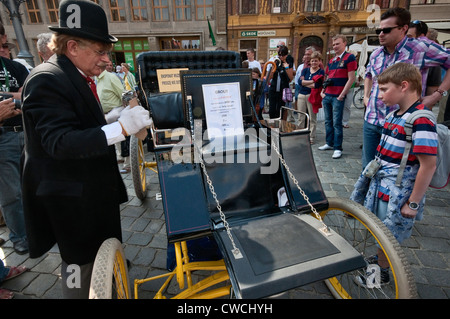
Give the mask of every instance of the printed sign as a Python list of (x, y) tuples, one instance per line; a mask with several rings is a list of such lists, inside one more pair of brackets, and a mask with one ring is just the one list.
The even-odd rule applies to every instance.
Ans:
[(159, 88), (159, 92), (177, 92), (181, 91), (180, 76), (180, 71), (183, 70), (189, 70), (186, 68), (181, 68), (177, 69), (159, 69), (155, 71), (157, 71), (157, 75)]
[(233, 83), (215, 84), (206, 84), (202, 85), (203, 94), (206, 117), (208, 137), (210, 139), (227, 136), (244, 134), (243, 124), (243, 120), (240, 90), (240, 86), (239, 82), (231, 82)]

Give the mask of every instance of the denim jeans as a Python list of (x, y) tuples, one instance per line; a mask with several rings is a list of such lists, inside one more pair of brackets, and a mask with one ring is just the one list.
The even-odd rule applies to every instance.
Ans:
[(7, 132), (3, 131), (0, 135), (0, 204), (6, 224), (10, 231), (9, 239), (14, 243), (26, 239), (26, 233), (25, 229), (21, 187), (20, 161), (24, 145), (24, 136), (23, 132)]
[(330, 146), (334, 148), (334, 150), (342, 150), (343, 134), (343, 127), (342, 122), (345, 99), (343, 101), (339, 101), (336, 97), (326, 95), (322, 101), (322, 105), (324, 109), (325, 122), (326, 136), (326, 143)]
[(382, 132), (382, 127), (377, 125), (370, 124), (364, 121), (363, 126), (363, 138), (362, 161), (362, 169), (364, 169), (371, 160), (374, 159), (377, 152), (377, 147), (380, 141)]
[(8, 274), (9, 273), (9, 269), (5, 267), (5, 266), (2, 260), (0, 258), (0, 284)]

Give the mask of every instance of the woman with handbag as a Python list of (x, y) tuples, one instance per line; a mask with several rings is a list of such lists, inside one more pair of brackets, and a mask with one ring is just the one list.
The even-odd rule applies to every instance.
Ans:
[[(284, 106), (286, 102), (283, 99), (283, 90), (290, 88), (289, 84), (292, 80), (294, 76), (293, 69), (293, 60), (291, 56), (288, 60), (288, 48), (285, 46), (281, 46), (278, 51), (278, 56), (280, 61), (277, 66), (275, 71), (270, 73), (269, 104), (269, 118), (277, 118), (281, 117), (281, 106)], [(292, 92), (291, 94), (291, 102), (292, 100)]]
[[(324, 74), (324, 70), (319, 67), (322, 59), (321, 54), (317, 51), (312, 53), (310, 60), (310, 67), (304, 68), (298, 81), (300, 88), (297, 103), (297, 110), (303, 112), (308, 113), (310, 120), (310, 131), (311, 129), (310, 140), (311, 144), (314, 144), (315, 140), (317, 119), (318, 108), (321, 107), (321, 102), (320, 91), (321, 91)], [(299, 125), (302, 129), (305, 125), (305, 116), (299, 112)], [(311, 103), (317, 100), (317, 95), (320, 100), (319, 103)]]

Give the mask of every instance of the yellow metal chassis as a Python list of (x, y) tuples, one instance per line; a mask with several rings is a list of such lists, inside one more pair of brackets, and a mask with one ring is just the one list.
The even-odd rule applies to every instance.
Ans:
[[(134, 279), (134, 293), (135, 299), (138, 299), (138, 287), (143, 283), (167, 277), (164, 283), (153, 298), (156, 299), (168, 299), (163, 295), (173, 278), (176, 277), (177, 282), (181, 291), (180, 293), (173, 297), (173, 299), (209, 299), (222, 297), (230, 294), (231, 289), (231, 285), (227, 284), (223, 286), (205, 291), (204, 290), (229, 280), (229, 276), (223, 260), (215, 261), (189, 262), (188, 251), (186, 241), (174, 243), (175, 249), (176, 267), (172, 272), (144, 279)], [(215, 273), (197, 283), (193, 284), (192, 275), (192, 271), (217, 271)]]

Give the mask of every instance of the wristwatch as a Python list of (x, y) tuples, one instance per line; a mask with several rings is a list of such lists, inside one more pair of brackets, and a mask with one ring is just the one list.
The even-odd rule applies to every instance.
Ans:
[(434, 91), (440, 93), (443, 97), (447, 96), (448, 92), (440, 89), (437, 89)]
[(419, 206), (419, 204), (415, 202), (410, 202), (408, 198), (407, 203), (410, 209), (414, 210), (418, 210)]

